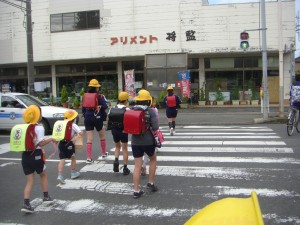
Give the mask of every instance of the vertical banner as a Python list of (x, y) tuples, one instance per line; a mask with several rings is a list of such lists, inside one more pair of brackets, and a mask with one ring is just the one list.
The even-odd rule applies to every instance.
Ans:
[(178, 72), (178, 80), (180, 81), (180, 85), (181, 93), (182, 97), (186, 97), (190, 98), (190, 72), (188, 71), (184, 71), (182, 72)]
[(126, 70), (128, 71), (124, 71), (125, 83), (125, 91), (129, 94), (130, 98), (134, 98), (135, 96), (135, 89), (134, 82), (135, 84), (134, 70)]

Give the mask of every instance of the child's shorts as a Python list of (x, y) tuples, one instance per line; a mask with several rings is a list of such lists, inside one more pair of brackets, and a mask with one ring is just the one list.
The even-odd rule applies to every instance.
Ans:
[(58, 146), (59, 150), (59, 158), (62, 159), (70, 159), (75, 153), (75, 147), (73, 142), (71, 141), (67, 142), (69, 141), (60, 141)]
[(44, 157), (42, 149), (37, 149), (34, 151), (27, 151), (23, 152), (22, 157), (22, 166), (24, 174), (27, 175), (31, 174), (35, 172), (38, 174), (39, 174), (43, 173), (45, 161), (44, 163)]

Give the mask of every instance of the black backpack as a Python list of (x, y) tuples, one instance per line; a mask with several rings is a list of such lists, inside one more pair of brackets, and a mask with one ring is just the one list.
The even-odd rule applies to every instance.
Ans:
[(123, 122), (124, 118), (124, 114), (126, 110), (126, 106), (122, 107), (124, 108), (118, 108), (116, 105), (115, 107), (111, 107), (108, 114), (107, 130), (111, 130), (113, 128), (118, 128), (123, 130), (124, 128), (124, 124)]

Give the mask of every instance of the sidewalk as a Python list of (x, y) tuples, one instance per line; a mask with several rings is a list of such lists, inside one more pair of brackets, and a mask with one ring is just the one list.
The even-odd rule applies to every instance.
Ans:
[[(240, 125), (266, 123), (285, 123), (287, 118), (287, 114), (289, 107), (287, 106), (284, 107), (284, 117), (279, 117), (279, 105), (270, 105), (268, 116), (268, 120), (264, 120), (260, 105), (259, 106), (245, 105), (235, 106), (229, 105), (219, 106), (215, 105), (211, 106), (203, 106), (193, 105), (186, 109), (179, 109), (178, 114), (176, 120), (176, 125)], [(158, 109), (159, 113), (159, 121), (161, 126), (165, 126), (168, 125), (167, 119), (165, 113), (165, 108), (161, 108), (163, 109)], [(83, 120), (81, 112), (81, 109), (75, 109), (78, 111), (80, 119), (79, 121), (79, 125), (83, 125)]]

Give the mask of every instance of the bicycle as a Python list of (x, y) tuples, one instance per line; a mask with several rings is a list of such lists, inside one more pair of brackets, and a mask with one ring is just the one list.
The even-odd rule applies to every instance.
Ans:
[(287, 128), (287, 132), (290, 137), (293, 133), (296, 127), (297, 132), (300, 133), (300, 128), (298, 127), (299, 121), (299, 109), (296, 107), (290, 106), (289, 113), (288, 112)]

